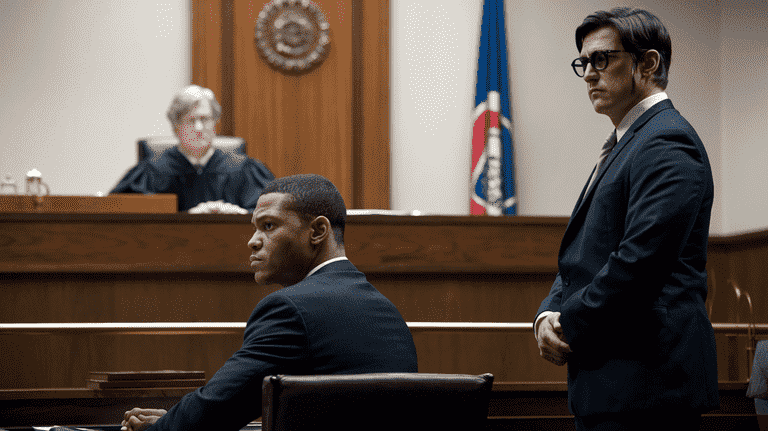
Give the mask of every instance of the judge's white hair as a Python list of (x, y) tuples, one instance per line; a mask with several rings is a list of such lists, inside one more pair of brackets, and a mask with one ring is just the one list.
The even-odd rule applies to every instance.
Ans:
[(176, 94), (167, 111), (167, 116), (174, 128), (178, 125), (181, 120), (188, 112), (192, 110), (199, 101), (204, 100), (209, 100), (215, 122), (220, 118), (222, 109), (219, 103), (218, 103), (212, 90), (196, 85), (190, 85), (185, 87)]

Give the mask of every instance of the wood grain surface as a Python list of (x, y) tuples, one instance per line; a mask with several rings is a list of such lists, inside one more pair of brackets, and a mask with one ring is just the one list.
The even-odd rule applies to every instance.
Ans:
[(157, 214), (174, 214), (178, 212), (177, 198), (176, 194), (154, 194), (150, 195), (132, 194), (111, 194), (106, 196), (70, 196), (54, 195), (41, 197), (22, 195), (0, 195), (0, 214), (15, 213), (46, 213), (67, 214), (71, 213), (88, 214), (130, 213)]
[[(247, 242), (251, 236), (250, 215), (200, 215), (180, 214), (158, 215), (81, 215), (9, 214), (0, 219), (0, 251), (4, 257), (0, 263), (0, 272), (146, 272), (249, 272)], [(411, 216), (350, 216), (347, 223), (345, 243), (350, 260), (366, 273), (498, 273), (556, 273), (556, 259), (559, 242), (565, 227), (565, 218), (510, 218), (495, 220), (485, 217)]]
[[(0, 280), (4, 301), (0, 302), (0, 322), (193, 322), (246, 321), (256, 303), (279, 286), (256, 287), (246, 261), (250, 252), (246, 245), (251, 232), (248, 216), (174, 214), (170, 215), (3, 214), (0, 222)], [(557, 253), (566, 218), (511, 217), (507, 218), (430, 216), (350, 216), (346, 239), (347, 255), (396, 306), (407, 321), (464, 322), (530, 322), (555, 277)], [(117, 334), (29, 340), (9, 335), (1, 341), (14, 353), (6, 356), (2, 388), (81, 386), (79, 374), (95, 369), (203, 369), (212, 374), (239, 345), (241, 339), (233, 335), (150, 334), (132, 338)], [(539, 358), (534, 338), (520, 334), (439, 332), (427, 334), (415, 333), (420, 367), (429, 372), (492, 372), (502, 381), (563, 381), (565, 369), (552, 366)], [(766, 278), (765, 254), (768, 247), (768, 234), (760, 233), (743, 236), (711, 238), (708, 268), (713, 286), (713, 322), (748, 321), (743, 306), (725, 286), (730, 279), (752, 294), (756, 322), (762, 323), (768, 305), (760, 283)], [(747, 337), (717, 334), (719, 379), (738, 380), (748, 377)], [(181, 362), (177, 352), (187, 352), (201, 362)], [(150, 359), (134, 353), (146, 349), (156, 352)]]
[(349, 208), (389, 208), (389, 2), (378, 0), (322, 0), (313, 2), (324, 14), (330, 25), (330, 53), (323, 63), (305, 73), (285, 73), (267, 64), (259, 55), (255, 39), (255, 28), (260, 11), (268, 1), (192, 0), (192, 82), (213, 89), (224, 109), (217, 133), (242, 137), (248, 142), (248, 155), (264, 162), (278, 177), (300, 173), (316, 173), (329, 177), (339, 189)]

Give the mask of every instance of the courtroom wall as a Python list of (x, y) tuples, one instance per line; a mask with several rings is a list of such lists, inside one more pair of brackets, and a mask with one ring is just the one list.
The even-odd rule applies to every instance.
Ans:
[(720, 64), (722, 80), (722, 187), (722, 219), (726, 232), (742, 232), (754, 230), (758, 227), (768, 225), (768, 168), (768, 78), (768, 3), (760, 0), (723, 1), (722, 28), (720, 54)]
[(165, 112), (174, 93), (190, 81), (190, 0), (169, 0), (161, 2), (129, 1), (34, 1), (0, 0), (0, 106), (2, 154), (0, 158), (0, 177), (10, 174), (22, 187), (26, 171), (38, 168), (54, 194), (106, 194), (137, 159), (136, 140), (141, 136), (172, 134)]
[[(592, 112), (581, 81), (567, 67), (575, 56), (573, 30), (587, 13), (621, 4), (646, 7), (657, 13), (668, 25), (674, 45), (669, 93), (677, 107), (696, 126), (709, 152), (717, 186), (711, 234), (724, 235), (768, 228), (763, 214), (768, 213), (768, 170), (763, 168), (768, 160), (768, 88), (766, 3), (754, 0), (599, 1), (595, 0), (550, 1), (508, 0), (506, 6), (519, 214), (567, 216), (596, 159), (597, 146), (612, 128), (607, 119)], [(136, 159), (135, 140), (138, 136), (172, 133), (163, 113), (174, 91), (190, 81), (189, 1), (173, 0), (157, 4), (145, 2), (23, 2), (0, 0), (0, 114), (5, 126), (0, 130), (3, 152), (0, 161), (0, 176), (10, 173), (19, 184), (32, 166), (41, 170), (55, 194), (91, 194), (108, 191)], [(442, 214), (468, 213), (469, 145), (481, 7), (481, 0), (429, 1), (392, 0), (391, 7), (391, 208)]]
[[(659, 15), (668, 28), (674, 44), (668, 92), (676, 106), (696, 128), (708, 151), (717, 187), (711, 234), (729, 234), (762, 229), (768, 224), (762, 215), (768, 213), (768, 171), (763, 168), (768, 160), (768, 75), (766, 41), (768, 34), (765, 2), (750, 1), (706, 1), (702, 0), (610, 1), (586, 0), (559, 1), (509, 0), (505, 2), (510, 69), (513, 134), (520, 215), (568, 215), (596, 160), (598, 147), (613, 127), (607, 117), (595, 114), (585, 93), (585, 83), (574, 75), (569, 65), (576, 54), (573, 30), (592, 11), (623, 5), (644, 7)], [(469, 167), (469, 128), (462, 127), (474, 106), (474, 86), (482, 1), (422, 2), (392, 0), (392, 194), (393, 208), (466, 214)], [(414, 193), (421, 188), (435, 190), (447, 182), (456, 194)], [(464, 177), (448, 178), (440, 172), (461, 172)]]
[[(507, 37), (509, 45), (513, 133), (520, 215), (568, 215), (596, 159), (597, 146), (613, 128), (607, 118), (594, 113), (585, 94), (585, 85), (567, 66), (576, 55), (572, 32), (586, 14), (622, 4), (647, 8), (658, 14), (668, 27), (673, 41), (673, 55), (668, 92), (674, 103), (699, 132), (708, 151), (717, 187), (711, 234), (724, 235), (764, 229), (768, 224), (763, 214), (768, 213), (768, 171), (762, 167), (768, 163), (768, 33), (767, 4), (757, 1), (600, 1), (592, 0), (556, 1), (510, 0), (506, 1)], [(463, 172), (468, 178), (470, 130), (461, 127), (462, 118), (468, 118), (473, 106), (481, 2), (470, 0), (443, 3), (394, 0), (392, 4), (392, 152), (392, 207), (460, 214), (469, 212), (465, 197), (469, 185), (460, 178), (447, 178), (440, 172)], [(414, 193), (421, 188), (435, 190), (448, 182), (456, 194)]]

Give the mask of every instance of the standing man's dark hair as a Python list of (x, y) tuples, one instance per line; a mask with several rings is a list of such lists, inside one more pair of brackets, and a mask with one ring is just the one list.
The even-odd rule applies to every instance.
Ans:
[(656, 83), (663, 89), (667, 88), (669, 71), (671, 60), (671, 39), (663, 23), (653, 14), (645, 10), (626, 7), (618, 7), (607, 11), (599, 11), (586, 17), (582, 24), (576, 30), (575, 35), (577, 50), (581, 51), (584, 38), (593, 31), (603, 27), (610, 26), (617, 30), (624, 49), (631, 54), (636, 64), (646, 51), (653, 49), (659, 52), (661, 59), (660, 64), (654, 76)]
[(584, 82), (589, 99), (596, 113), (608, 116), (615, 127), (601, 148), (595, 145), (596, 164), (577, 203), (562, 239), (558, 260), (558, 272), (548, 296), (542, 302), (533, 323), (541, 357), (557, 365), (567, 365), (569, 410), (574, 414), (576, 431), (631, 431), (653, 429), (698, 430), (701, 414), (719, 406), (716, 345), (713, 329), (704, 306), (707, 294), (706, 254), (714, 189), (712, 174), (706, 151), (696, 131), (674, 107), (665, 90), (671, 55), (671, 40), (661, 21), (649, 11), (621, 8), (590, 14), (576, 31), (578, 57), (571, 63), (574, 73)]
[(300, 174), (278, 178), (269, 183), (262, 191), (261, 195), (272, 193), (283, 193), (291, 196), (289, 203), (290, 209), (298, 213), (306, 222), (318, 216), (324, 216), (330, 221), (336, 242), (340, 245), (344, 245), (344, 233), (346, 217), (346, 207), (342, 196), (334, 184), (325, 177), (314, 174)]

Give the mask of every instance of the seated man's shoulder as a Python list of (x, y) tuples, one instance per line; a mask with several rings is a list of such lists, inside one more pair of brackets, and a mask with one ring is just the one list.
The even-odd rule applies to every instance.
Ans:
[(297, 303), (304, 303), (308, 301), (318, 300), (322, 298), (341, 298), (352, 295), (358, 297), (362, 296), (381, 295), (367, 280), (363, 274), (357, 271), (342, 270), (328, 273), (315, 274), (293, 285), (285, 287), (268, 295), (268, 296), (279, 297)]

